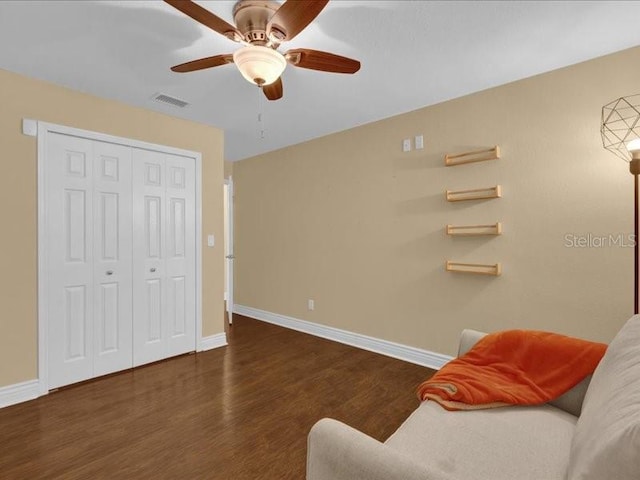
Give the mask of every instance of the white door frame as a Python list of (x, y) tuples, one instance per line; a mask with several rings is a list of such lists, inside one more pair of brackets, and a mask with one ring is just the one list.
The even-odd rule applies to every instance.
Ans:
[(227, 231), (225, 231), (225, 247), (226, 277), (225, 281), (227, 287), (226, 308), (229, 324), (232, 324), (233, 320), (234, 286), (234, 234), (233, 211), (234, 183), (231, 175), (229, 178), (224, 180), (224, 184), (227, 185)]
[(38, 380), (39, 394), (44, 395), (48, 393), (48, 308), (48, 290), (46, 270), (48, 264), (47, 249), (46, 219), (48, 214), (45, 192), (47, 191), (45, 166), (47, 151), (47, 138), (50, 133), (55, 133), (161, 152), (193, 158), (196, 166), (195, 199), (196, 233), (196, 253), (195, 257), (196, 269), (196, 351), (202, 351), (202, 159), (201, 153), (106, 134), (38, 121), (37, 126), (37, 177), (38, 199)]

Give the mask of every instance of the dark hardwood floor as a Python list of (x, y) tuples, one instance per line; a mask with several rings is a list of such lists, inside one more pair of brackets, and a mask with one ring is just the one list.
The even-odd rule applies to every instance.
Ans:
[(51, 479), (304, 479), (307, 432), (317, 420), (326, 416), (338, 419), (381, 440), (385, 440), (418, 405), (414, 388), (432, 374), (432, 370), (243, 317), (237, 316), (228, 333), (229, 347), (176, 358), (67, 388), (35, 400), (0, 410), (0, 479)]

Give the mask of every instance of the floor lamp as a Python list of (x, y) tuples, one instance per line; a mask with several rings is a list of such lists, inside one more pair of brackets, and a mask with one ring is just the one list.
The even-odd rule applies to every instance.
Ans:
[(638, 208), (638, 176), (640, 172), (640, 94), (619, 98), (609, 103), (602, 108), (602, 120), (601, 133), (604, 148), (608, 150), (629, 163), (631, 173), (634, 177), (634, 310), (634, 314), (638, 314), (639, 265)]

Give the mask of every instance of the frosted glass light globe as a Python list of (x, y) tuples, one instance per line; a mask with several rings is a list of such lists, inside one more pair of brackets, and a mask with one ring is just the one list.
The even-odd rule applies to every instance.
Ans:
[(284, 70), (287, 64), (286, 60), (283, 55), (271, 48), (260, 46), (248, 46), (239, 49), (233, 53), (233, 58), (234, 62), (246, 80), (260, 86), (268, 85), (276, 81), (280, 76)]

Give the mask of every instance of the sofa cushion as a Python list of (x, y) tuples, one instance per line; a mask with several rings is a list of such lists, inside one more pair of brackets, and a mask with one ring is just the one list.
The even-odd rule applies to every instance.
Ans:
[(593, 480), (598, 479), (637, 480), (640, 475), (640, 317), (636, 315), (629, 320), (612, 341), (604, 357), (595, 371), (584, 399), (582, 412), (577, 424), (575, 437), (572, 444), (568, 474), (568, 480)]
[(509, 406), (487, 410), (448, 412), (435, 402), (426, 400), (414, 412), (386, 442), (388, 446), (409, 456), (416, 462), (429, 464), (460, 479), (489, 480), (565, 480), (570, 448), (577, 418), (561, 410), (549, 405), (526, 407)]

